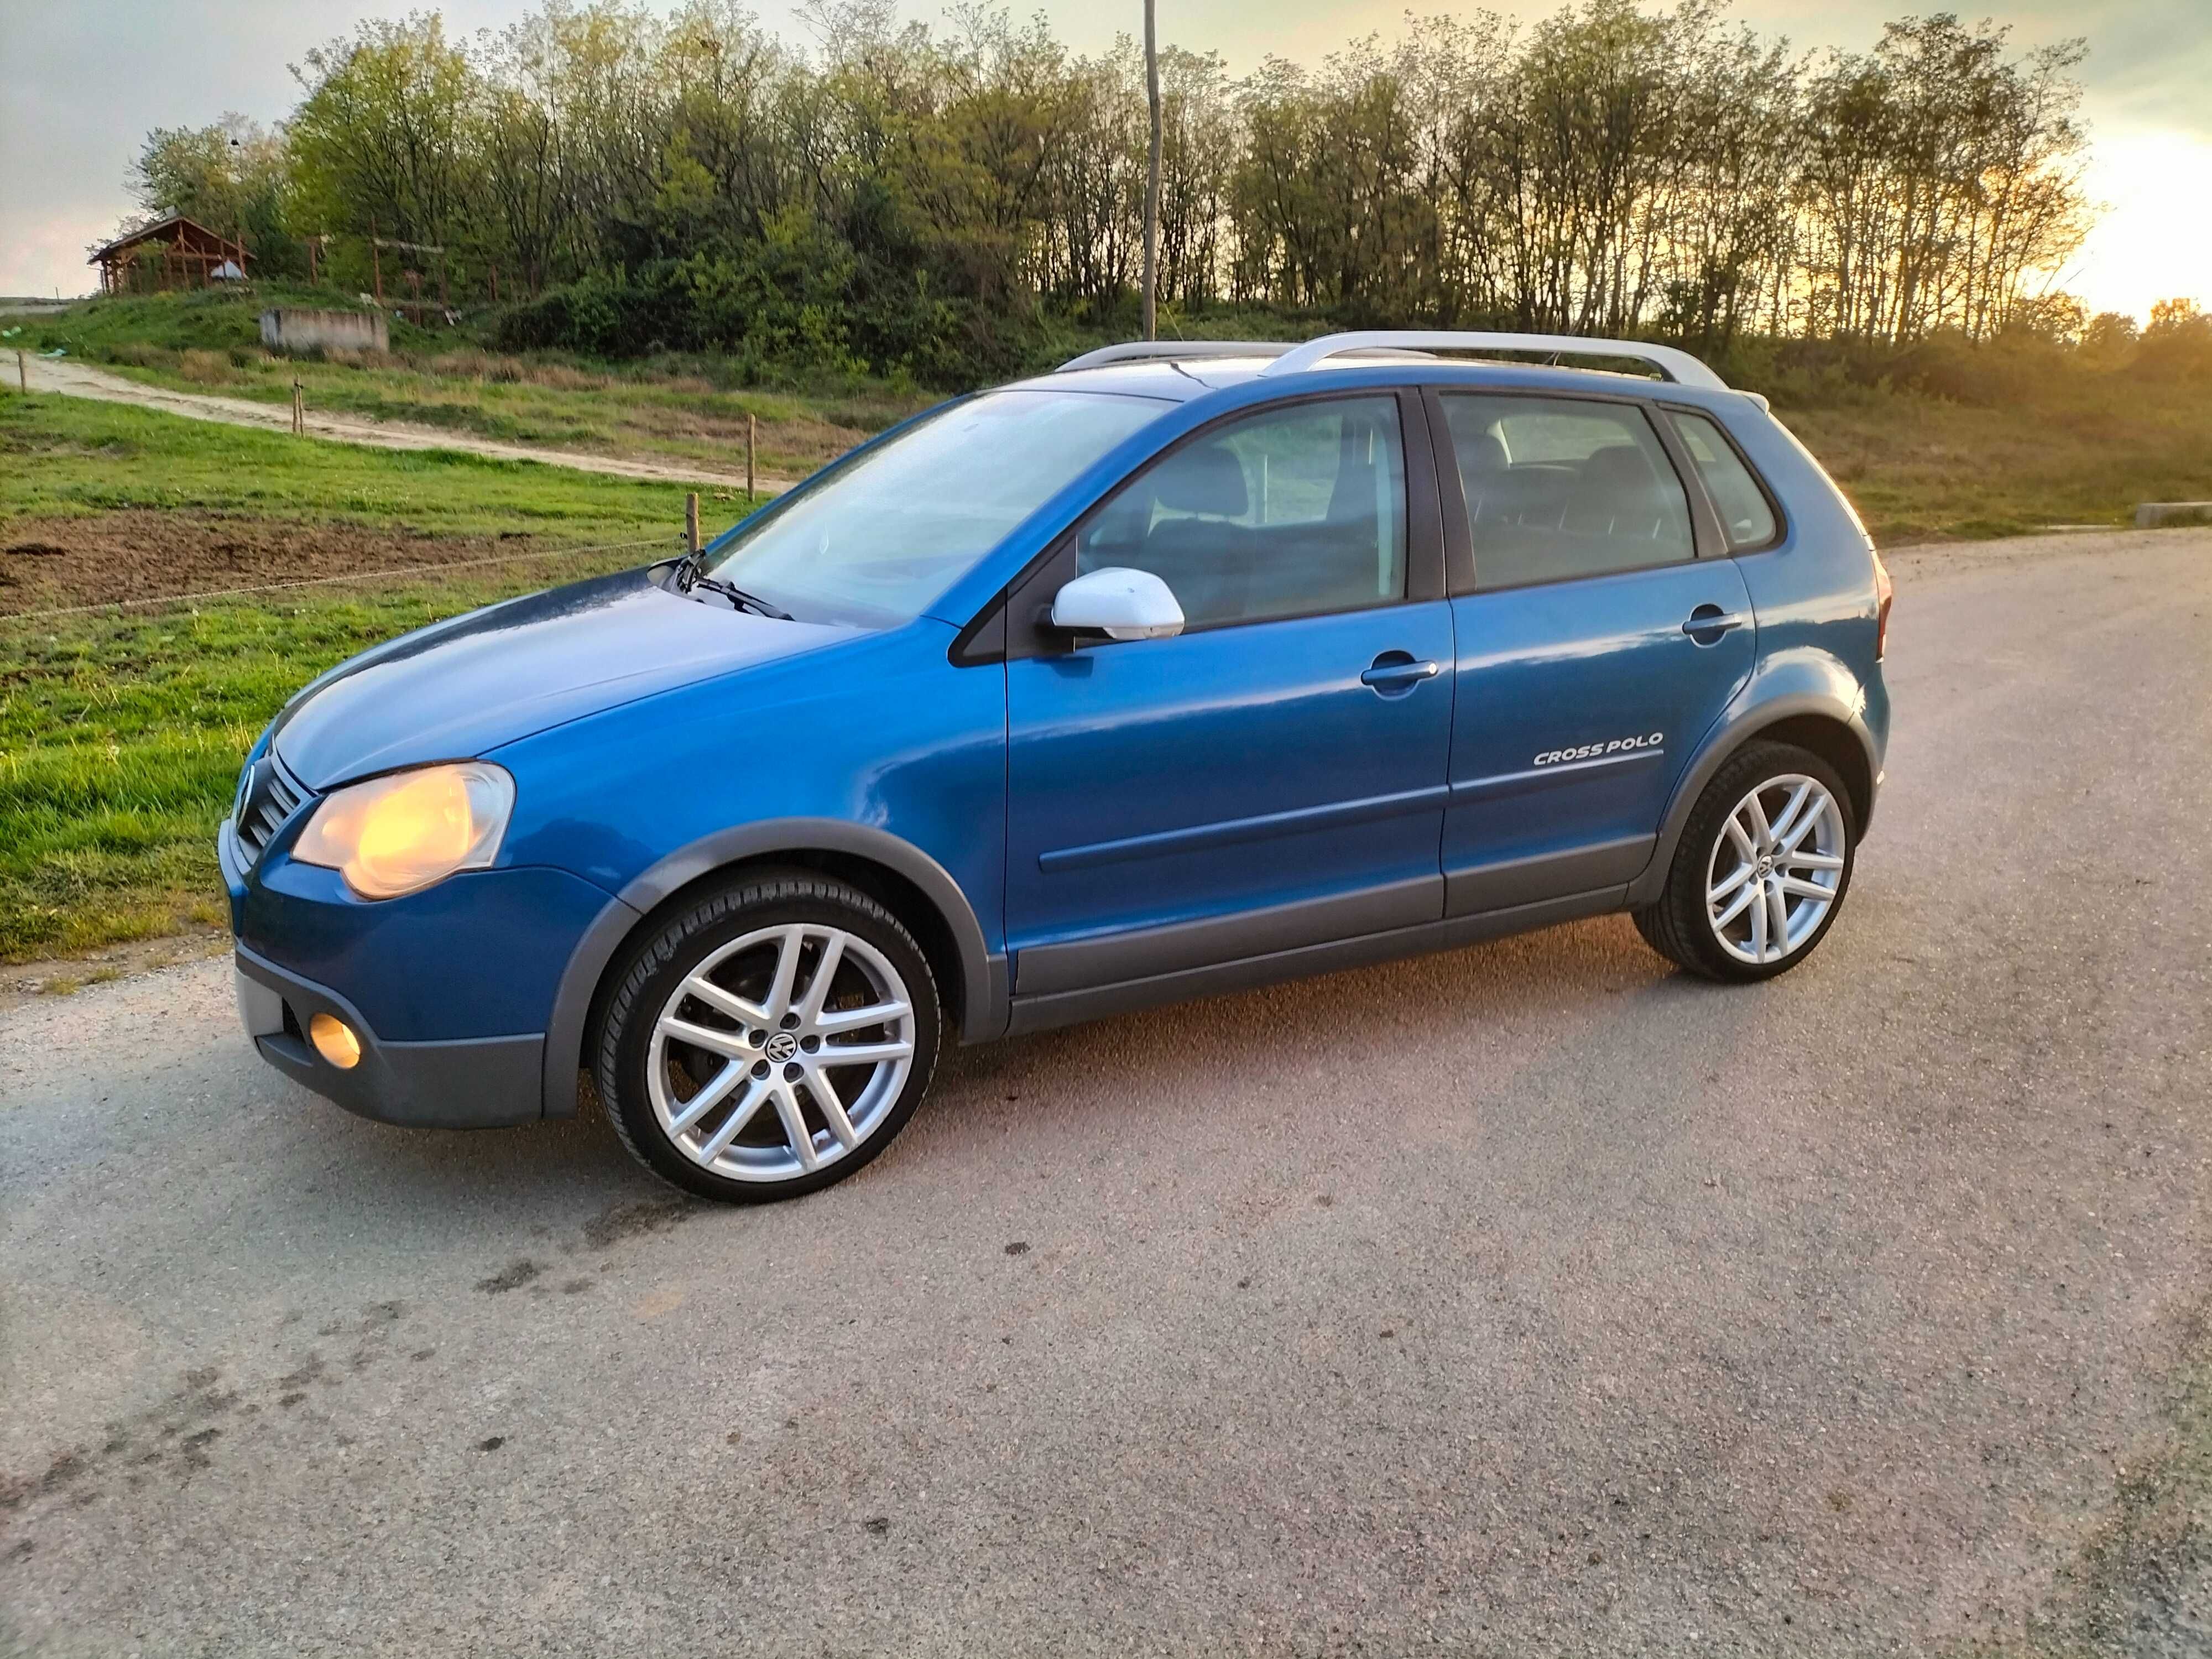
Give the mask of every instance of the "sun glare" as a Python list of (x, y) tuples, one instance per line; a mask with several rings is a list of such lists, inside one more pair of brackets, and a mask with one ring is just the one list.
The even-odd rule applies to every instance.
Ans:
[(2081, 296), (2093, 311), (2119, 311), (2146, 321), (2154, 301), (2182, 295), (2212, 305), (2212, 217), (2201, 211), (2212, 182), (2212, 143), (2174, 131), (2097, 134), (2087, 183), (2088, 196), (2107, 208), (2059, 285)]

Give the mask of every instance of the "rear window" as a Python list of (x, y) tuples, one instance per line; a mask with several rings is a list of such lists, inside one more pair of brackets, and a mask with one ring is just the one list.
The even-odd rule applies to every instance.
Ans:
[(1447, 394), (1443, 398), (1468, 512), (1477, 588), (1490, 589), (1623, 572), (1689, 560), (1694, 554), (1687, 495), (1648, 419), (1634, 406), (1566, 398)]
[(1762, 547), (1775, 540), (1778, 526), (1771, 504), (1734, 447), (1711, 416), (1677, 409), (1672, 412), (1677, 428), (1722, 521), (1726, 543), (1731, 551)]

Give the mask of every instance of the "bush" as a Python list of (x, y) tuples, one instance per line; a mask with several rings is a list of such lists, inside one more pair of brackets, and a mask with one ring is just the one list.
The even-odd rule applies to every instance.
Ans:
[(801, 210), (772, 219), (760, 240), (708, 246), (680, 258), (653, 258), (632, 270), (589, 276), (507, 310), (495, 325), (495, 343), (507, 351), (554, 350), (605, 358), (633, 358), (672, 352), (720, 352), (736, 358), (746, 379), (793, 370), (837, 374), (900, 374), (932, 386), (963, 385), (1011, 368), (1018, 354), (967, 306), (936, 294), (924, 268), (863, 263), (842, 238)]
[(2212, 381), (2212, 314), (2201, 311), (2193, 301), (2173, 299), (2154, 306), (2150, 325), (2143, 331), (2134, 364), (2135, 372), (2147, 380), (2166, 381)]
[(231, 379), (228, 362), (225, 356), (211, 350), (191, 349), (182, 353), (177, 369), (182, 377), (197, 384), (213, 385), (226, 385)]
[(1898, 384), (1957, 403), (1982, 407), (2016, 406), (2033, 400), (2040, 389), (2070, 368), (2067, 349), (2038, 334), (2001, 335), (1996, 340), (1977, 343), (1954, 334), (1935, 335), (1897, 353), (1892, 371)]
[(173, 349), (131, 340), (114, 346), (104, 353), (108, 361), (128, 366), (144, 368), (164, 368), (175, 366), (178, 355)]

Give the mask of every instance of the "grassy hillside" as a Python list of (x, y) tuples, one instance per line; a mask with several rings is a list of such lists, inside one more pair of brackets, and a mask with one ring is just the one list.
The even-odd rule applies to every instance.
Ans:
[(295, 377), (313, 410), (453, 429), (512, 443), (698, 464), (722, 473), (742, 469), (749, 419), (757, 423), (757, 466), (762, 477), (801, 477), (867, 436), (938, 399), (913, 387), (854, 378), (818, 377), (783, 387), (745, 383), (738, 368), (723, 360), (672, 356), (616, 365), (558, 354), (501, 355), (486, 350), (471, 329), (422, 329), (393, 319), (391, 352), (282, 358), (262, 350), (257, 316), (269, 304), (328, 305), (331, 295), (204, 292), (95, 300), (58, 317), (24, 321), (21, 337), (155, 385), (288, 405)]
[(1804, 404), (1778, 398), (1774, 410), (1822, 462), (1856, 505), (1882, 545), (2014, 535), (2057, 525), (2127, 526), (2141, 501), (2212, 500), (2212, 385), (2150, 382), (2079, 372), (2053, 380), (2016, 404), (1967, 404), (1911, 392), (1861, 389), (1826, 404)]
[[(339, 361), (277, 360), (261, 352), (254, 320), (262, 304), (315, 297), (206, 293), (96, 301), (56, 317), (24, 320), (22, 336), (154, 383), (284, 404), (297, 375), (312, 408), (470, 431), (510, 442), (690, 461), (724, 471), (741, 463), (747, 416), (758, 420), (760, 470), (765, 477), (798, 477), (933, 398), (908, 386), (817, 375), (774, 386), (743, 383), (745, 371), (726, 360), (664, 358), (617, 365), (556, 355), (503, 356), (486, 350), (470, 329), (426, 331), (396, 323), (392, 354)], [(1850, 492), (1879, 540), (1889, 544), (2008, 534), (2057, 523), (2125, 524), (2139, 500), (2212, 498), (2212, 386), (2091, 368), (2071, 353), (1941, 352), (1813, 374), (1754, 344), (1723, 366), (1734, 380), (1773, 397), (1776, 408)], [(1195, 336), (1308, 334), (1325, 324), (1262, 311), (1169, 319)], [(1051, 358), (1097, 343), (1091, 336), (1063, 327), (1039, 346)]]

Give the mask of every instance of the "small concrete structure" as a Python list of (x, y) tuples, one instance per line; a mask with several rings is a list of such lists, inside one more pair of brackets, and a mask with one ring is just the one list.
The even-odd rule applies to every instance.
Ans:
[(2187, 525), (2212, 524), (2212, 501), (2199, 501), (2148, 502), (2137, 504), (2133, 525), (2137, 528), (2148, 528), (2167, 525)]
[(389, 350), (388, 321), (382, 313), (285, 307), (264, 311), (259, 317), (259, 335), (264, 346), (279, 352), (298, 352), (319, 348), (326, 350)]

